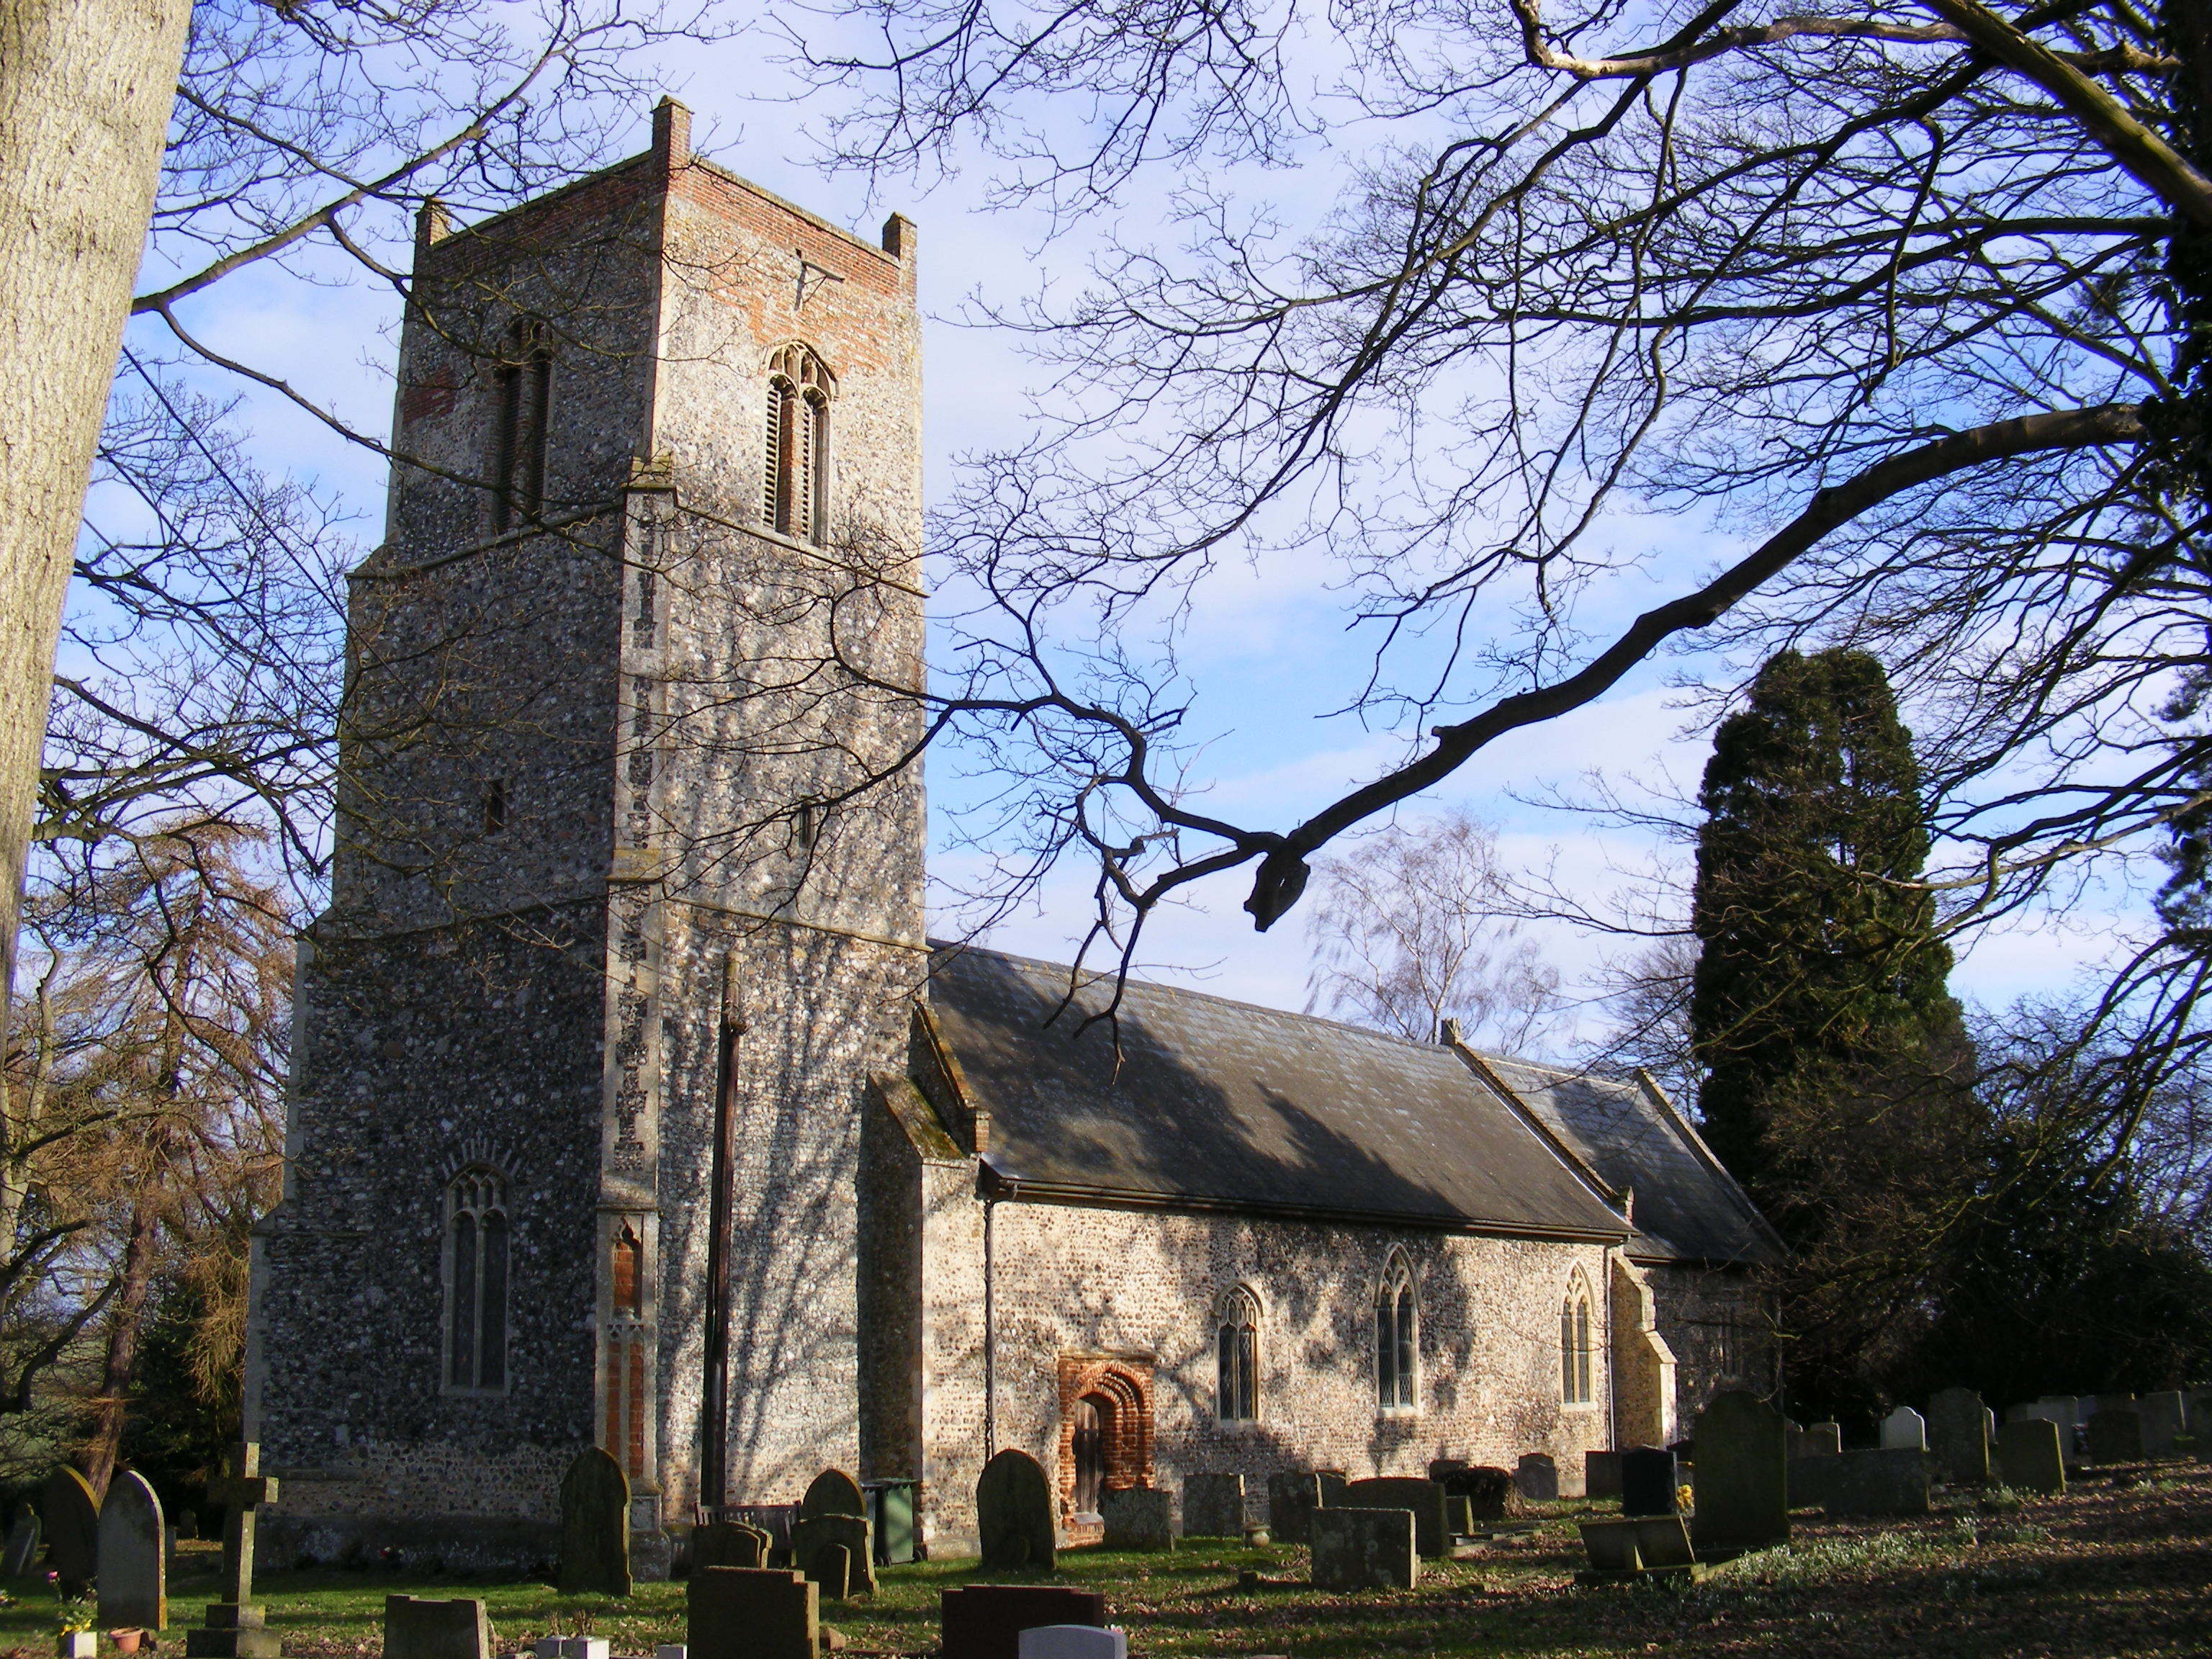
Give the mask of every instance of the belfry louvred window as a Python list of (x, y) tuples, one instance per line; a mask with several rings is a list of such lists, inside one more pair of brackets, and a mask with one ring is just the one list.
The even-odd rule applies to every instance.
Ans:
[(777, 532), (817, 544), (826, 541), (829, 514), (827, 499), (829, 406), (835, 383), (818, 357), (806, 347), (793, 343), (778, 350), (770, 360), (766, 414), (762, 521)]
[(552, 356), (539, 324), (521, 319), (508, 329), (496, 371), (491, 466), (493, 528), (501, 532), (539, 517), (543, 513), (552, 404)]
[(479, 1167), (461, 1171), (448, 1186), (447, 1381), (450, 1387), (465, 1389), (500, 1389), (506, 1387), (509, 1235), (506, 1182), (496, 1172)]

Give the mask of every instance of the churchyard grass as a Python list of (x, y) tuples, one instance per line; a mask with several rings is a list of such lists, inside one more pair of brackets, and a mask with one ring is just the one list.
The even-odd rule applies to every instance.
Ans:
[[(1541, 1524), (1470, 1562), (1425, 1562), (1416, 1590), (1328, 1595), (1297, 1588), (1239, 1588), (1243, 1571), (1272, 1580), (1304, 1577), (1304, 1551), (1201, 1542), (1164, 1554), (1066, 1551), (1049, 1581), (1103, 1589), (1139, 1655), (1222, 1656), (1281, 1654), (1322, 1659), (1396, 1653), (1578, 1659), (1652, 1651), (1730, 1659), (1856, 1659), (1914, 1652), (1972, 1659), (2034, 1653), (2064, 1659), (2174, 1659), (2212, 1648), (2212, 1468), (2166, 1464), (2124, 1487), (2100, 1473), (2055, 1500), (2000, 1492), (1978, 1499), (1942, 1493), (1934, 1514), (1907, 1522), (1832, 1523), (1800, 1510), (1790, 1545), (1740, 1558), (1695, 1588), (1574, 1589), (1577, 1516), (1613, 1510), (1574, 1501), (1540, 1506)], [(368, 1571), (266, 1573), (258, 1590), (292, 1659), (353, 1659), (377, 1652), (385, 1595), (478, 1595), (487, 1601), (497, 1651), (513, 1651), (552, 1630), (608, 1637), (617, 1654), (650, 1654), (656, 1642), (683, 1640), (683, 1584), (639, 1584), (631, 1599), (562, 1595), (548, 1584), (471, 1583)], [(933, 1650), (939, 1591), (979, 1577), (972, 1562), (885, 1569), (878, 1597), (823, 1609), (855, 1650), (920, 1656)], [(47, 1659), (60, 1619), (52, 1592), (21, 1580), (0, 1616), (0, 1659)], [(214, 1590), (211, 1547), (191, 1547), (173, 1589), (169, 1650)]]

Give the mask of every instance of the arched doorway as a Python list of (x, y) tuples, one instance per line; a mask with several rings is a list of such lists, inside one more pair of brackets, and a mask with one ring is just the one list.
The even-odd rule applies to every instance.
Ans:
[(1072, 1439), (1074, 1465), (1073, 1507), (1078, 1525), (1097, 1524), (1109, 1463), (1109, 1449), (1115, 1425), (1115, 1402), (1103, 1393), (1091, 1393), (1080, 1399), (1074, 1408)]

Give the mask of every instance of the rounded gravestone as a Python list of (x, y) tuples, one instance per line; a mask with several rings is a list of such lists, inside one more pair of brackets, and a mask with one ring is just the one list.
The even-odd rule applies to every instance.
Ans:
[(982, 1571), (1024, 1568), (1048, 1571), (1054, 1566), (1055, 1538), (1050, 1489), (1042, 1468), (1034, 1458), (1016, 1449), (999, 1451), (985, 1466), (977, 1482), (975, 1498)]
[(565, 1593), (593, 1592), (620, 1596), (630, 1595), (632, 1585), (629, 1556), (629, 1483), (619, 1463), (602, 1448), (593, 1447), (581, 1453), (571, 1464), (561, 1486), (562, 1545), (560, 1588)]
[(40, 1507), (50, 1559), (57, 1573), (58, 1595), (64, 1600), (74, 1600), (87, 1594), (97, 1571), (99, 1501), (83, 1476), (73, 1468), (61, 1465), (51, 1473), (41, 1486)]
[(804, 1495), (800, 1506), (801, 1517), (809, 1518), (833, 1515), (865, 1517), (867, 1511), (860, 1486), (852, 1477), (834, 1468), (817, 1475)]
[(137, 1471), (125, 1470), (114, 1474), (96, 1522), (98, 1620), (103, 1628), (160, 1631), (167, 1628), (164, 1522), (159, 1498), (149, 1484)]

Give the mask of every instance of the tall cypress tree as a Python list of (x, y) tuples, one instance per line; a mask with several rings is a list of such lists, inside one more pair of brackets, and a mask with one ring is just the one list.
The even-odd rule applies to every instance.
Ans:
[(1945, 989), (1952, 954), (1935, 933), (1933, 897), (1915, 887), (1928, 852), (1917, 761), (1881, 665), (1865, 653), (1838, 649), (1774, 656), (1754, 680), (1747, 708), (1722, 723), (1704, 780), (1692, 927), (1702, 945), (1690, 1007), (1695, 1053), (1707, 1073), (1699, 1099), (1709, 1139), (1729, 1168), (1756, 1192), (1781, 1177), (1790, 1149), (1776, 1144), (1773, 1107), (1781, 1091), (1808, 1086), (1820, 1074), (1861, 1072), (1925, 1054), (1945, 1071), (1964, 1046), (1959, 1006)]

